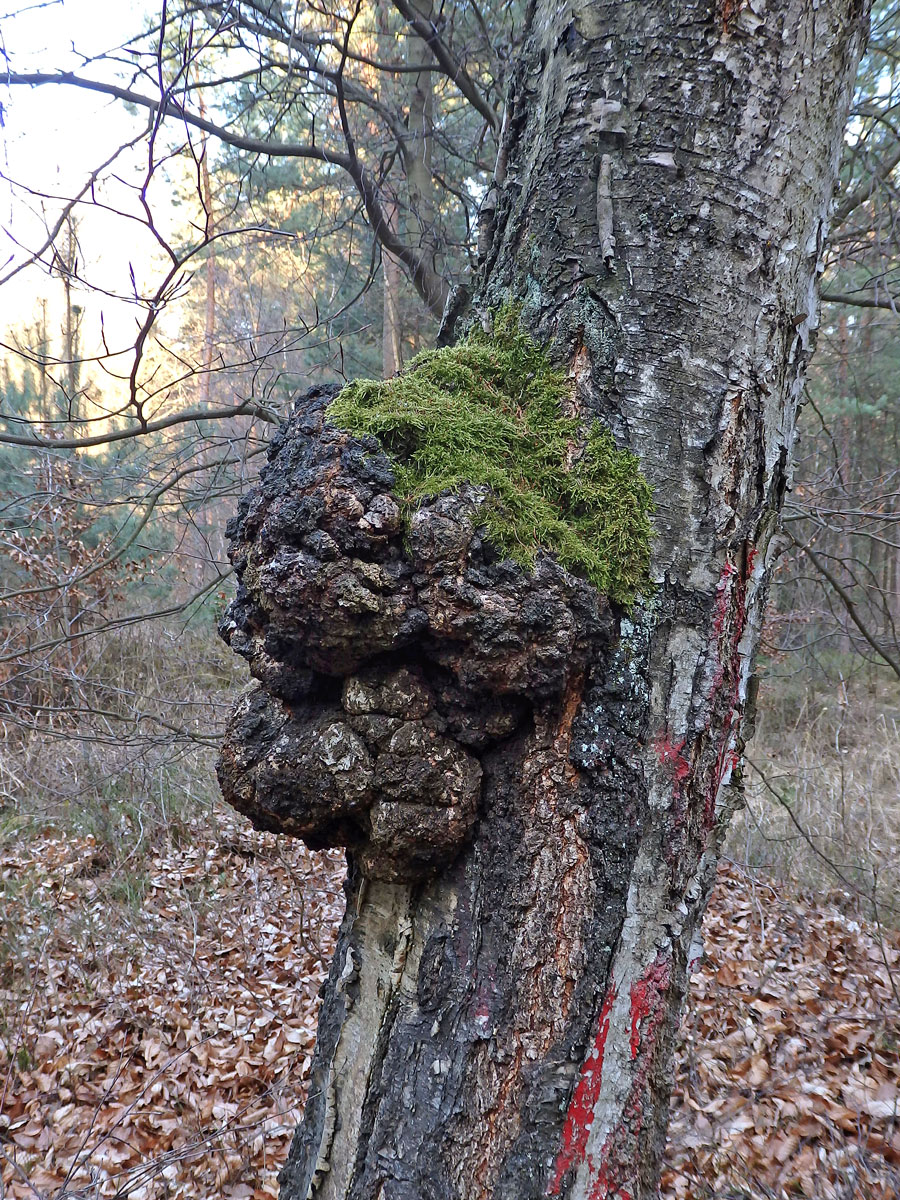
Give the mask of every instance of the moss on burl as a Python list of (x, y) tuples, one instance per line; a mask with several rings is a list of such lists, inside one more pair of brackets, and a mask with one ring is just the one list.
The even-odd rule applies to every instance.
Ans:
[(397, 494), (405, 501), (407, 519), (420, 501), (468, 483), (490, 489), (479, 515), (490, 539), (503, 554), (531, 568), (539, 549), (555, 554), (562, 566), (583, 574), (603, 593), (627, 607), (649, 584), (652, 494), (634, 453), (617, 449), (609, 431), (596, 421), (586, 430), (578, 420), (561, 414), (571, 389), (566, 377), (552, 366), (548, 354), (519, 329), (517, 310), (511, 306), (496, 313), (491, 334), (476, 329), (455, 346), (420, 354), (402, 375), (387, 381), (357, 380), (343, 389), (326, 411), (330, 422), (357, 435), (374, 434), (395, 465)]

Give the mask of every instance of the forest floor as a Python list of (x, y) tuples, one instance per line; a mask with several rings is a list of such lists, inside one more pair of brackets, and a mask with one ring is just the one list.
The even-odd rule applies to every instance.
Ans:
[[(314, 1039), (317, 996), (342, 903), (340, 858), (309, 854), (302, 845), (255, 832), (228, 810), (218, 805), (175, 829), (164, 845), (134, 861), (111, 861), (102, 838), (32, 827), (0, 848), (0, 1165), (7, 1200), (118, 1197), (133, 1200), (262, 1200), (277, 1196), (277, 1174), (300, 1110)], [(900, 938), (845, 914), (840, 904), (810, 900), (725, 863), (707, 919), (704, 956), (695, 975), (678, 1049), (677, 1074), (663, 1193), (670, 1200), (814, 1197), (818, 1200), (888, 1200), (900, 1193)]]

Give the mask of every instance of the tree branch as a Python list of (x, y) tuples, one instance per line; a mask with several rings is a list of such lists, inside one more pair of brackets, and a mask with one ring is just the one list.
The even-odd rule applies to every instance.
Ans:
[(488, 123), (493, 131), (498, 131), (500, 126), (500, 118), (494, 109), (484, 98), (471, 78), (440, 37), (433, 21), (427, 19), (406, 0), (393, 0), (394, 7), (407, 21), (416, 33), (429, 47), (441, 68), (456, 85), (463, 96)]
[(809, 545), (801, 542), (786, 530), (786, 535), (794, 545), (805, 554), (837, 594), (851, 619), (872, 649), (889, 665), (896, 675), (900, 679), (900, 660), (878, 642), (860, 617), (855, 602), (823, 560)]
[[(120, 86), (86, 78), (70, 72), (49, 73), (43, 72), (24, 73), (10, 72), (4, 79), (9, 84), (36, 86), (47, 84), (75, 86), (141, 106), (164, 117), (173, 117), (238, 149), (270, 157), (289, 157), (313, 159), (340, 167), (350, 176), (360, 196), (373, 233), (380, 243), (406, 267), (416, 289), (431, 311), (437, 315), (441, 314), (446, 296), (447, 286), (410, 247), (401, 241), (391, 228), (379, 201), (377, 184), (356, 157), (309, 144), (273, 142), (241, 135), (191, 112), (174, 99), (159, 100)], [(88, 445), (92, 443), (82, 442), (77, 445)]]
[(246, 401), (237, 406), (211, 410), (189, 409), (124, 430), (116, 430), (86, 438), (42, 438), (36, 435), (22, 436), (0, 431), (0, 444), (21, 446), (34, 449), (75, 450), (108, 444), (160, 431), (178, 425), (195, 421), (224, 419), (240, 416), (254, 416), (274, 425), (280, 423), (280, 418), (271, 410), (254, 401)]
[(900, 163), (900, 142), (893, 153), (881, 161), (877, 169), (871, 176), (849, 193), (843, 199), (836, 207), (832, 216), (832, 222), (834, 226), (838, 226), (861, 204), (871, 198), (878, 183), (883, 182)]
[(348, 166), (347, 156), (322, 147), (308, 144), (274, 142), (242, 135), (191, 112), (176, 100), (169, 98), (161, 100), (121, 86), (87, 78), (71, 72), (32, 72), (28, 73), (10, 72), (4, 76), (4, 82), (10, 85), (40, 86), (45, 84), (68, 85), (110, 96), (117, 99), (143, 107), (154, 113), (159, 112), (161, 117), (172, 117), (215, 137), (225, 143), (249, 152), (267, 156), (307, 158), (339, 166), (346, 170)]
[(886, 309), (897, 314), (900, 303), (900, 298), (890, 297), (884, 300), (846, 294), (832, 293), (822, 293), (820, 299), (826, 302), (868, 308)]

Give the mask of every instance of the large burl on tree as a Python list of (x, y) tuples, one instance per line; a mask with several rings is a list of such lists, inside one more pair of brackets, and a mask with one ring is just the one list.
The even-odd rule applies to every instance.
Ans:
[(696, 935), (729, 813), (740, 798), (740, 759), (753, 692), (752, 673), (816, 316), (816, 286), (866, 8), (859, 0), (645, 0), (536, 0), (527, 7), (480, 244), (465, 339), (422, 359), (396, 379), (302, 397), (230, 532), (240, 588), (223, 630), (258, 682), (238, 703), (220, 767), (224, 793), (259, 824), (348, 849), (347, 906), (323, 1000), (307, 1103), (282, 1176), (282, 1200), (649, 1200), (655, 1193), (666, 1122), (673, 1041)]
[[(521, 1095), (507, 1091), (497, 1065), (523, 1053), (535, 1057), (536, 1115), (555, 1121), (575, 1067), (571, 1047), (591, 1021), (597, 990), (581, 961), (608, 962), (620, 908), (607, 904), (583, 941), (581, 889), (624, 892), (645, 805), (637, 754), (647, 715), (641, 663), (647, 640), (636, 632), (623, 644), (620, 627), (639, 587), (648, 590), (651, 495), (634, 455), (617, 449), (602, 424), (570, 415), (572, 385), (519, 327), (516, 308), (496, 312), (490, 335), (476, 329), (458, 346), (422, 356), (400, 380), (309, 391), (271, 444), (268, 464), (228, 529), (239, 589), (220, 626), (224, 637), (248, 661), (255, 680), (235, 705), (218, 768), (224, 796), (259, 827), (300, 836), (312, 847), (347, 846), (350, 869), (349, 915), (333, 968), (343, 982), (325, 1009), (307, 1116), (310, 1136), (298, 1195), (338, 1178), (326, 1157), (338, 1139), (360, 1134), (334, 1106), (373, 1072), (363, 1038), (347, 1029), (348, 1013), (378, 1028), (411, 986), (416, 1001), (408, 1079), (427, 1115), (441, 1110), (435, 1095), (467, 1084), (506, 1109), (502, 1142), (513, 1143)], [(478, 985), (454, 969), (459, 935), (484, 949)], [(446, 886), (463, 889), (456, 933), (441, 914)], [(538, 958), (549, 937), (556, 956), (552, 970)], [(425, 902), (437, 918), (413, 917), (409, 906)], [(518, 965), (512, 973), (491, 964), (496, 954)], [(359, 1107), (373, 1104), (362, 1084)], [(607, 765), (620, 761), (614, 784)]]
[[(603, 661), (614, 633), (607, 592), (623, 601), (645, 580), (649, 551), (649, 492), (631, 455), (617, 451), (599, 426), (585, 429), (559, 411), (569, 389), (543, 353), (518, 331), (512, 309), (499, 314), (490, 337), (476, 331), (458, 347), (423, 356), (400, 381), (312, 391), (297, 400), (291, 419), (273, 441), (261, 483), (248, 495), (228, 532), (240, 589), (220, 628), (231, 648), (245, 657), (256, 680), (235, 706), (218, 772), (225, 797), (259, 827), (302, 837), (311, 847), (346, 846), (366, 878), (415, 883), (451, 864), (472, 833), (497, 749), (541, 726), (556, 727), (563, 705), (574, 713), (591, 664)], [(604, 589), (562, 567), (559, 558), (592, 577)], [(368, 428), (397, 450), (390, 458)]]
[(219, 773), (226, 797), (261, 827), (303, 837), (314, 848), (341, 844), (352, 850), (366, 876), (408, 882), (450, 863), (469, 837), (479, 809), (483, 775), (481, 758), (533, 720), (533, 710), (558, 705), (572, 679), (581, 675), (610, 631), (605, 604), (594, 588), (543, 556), (533, 574), (498, 556), (479, 529), (478, 511), (483, 498), (474, 487), (424, 503), (404, 530), (390, 465), (379, 448), (324, 423), (322, 396), (303, 396), (276, 450), (263, 485), (251, 498), (237, 527), (233, 553), (242, 588), (223, 629), (233, 649), (246, 656), (259, 683), (244, 694), (232, 719)]

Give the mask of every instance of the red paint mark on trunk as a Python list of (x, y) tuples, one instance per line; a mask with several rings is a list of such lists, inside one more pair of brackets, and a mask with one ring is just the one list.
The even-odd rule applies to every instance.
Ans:
[[(739, 564), (729, 558), (723, 564), (715, 592), (710, 653), (713, 669), (709, 700), (712, 711), (706, 736), (715, 738), (715, 759), (709, 764), (704, 736), (691, 742), (690, 757), (685, 753), (686, 739), (675, 742), (667, 730), (656, 739), (654, 747), (660, 765), (666, 769), (671, 780), (673, 808), (671, 823), (672, 838), (666, 849), (667, 856), (677, 856), (680, 838), (689, 812), (697, 812), (690, 799), (699, 806), (702, 828), (709, 832), (715, 824), (715, 803), (719, 790), (729, 771), (734, 769), (738, 760), (733, 748), (733, 736), (741, 708), (740, 688), (741, 674), (740, 643), (747, 625), (749, 584), (757, 554), (756, 549), (745, 542)], [(702, 776), (690, 782), (698, 763)]]
[(563, 1180), (568, 1171), (584, 1160), (589, 1132), (594, 1120), (594, 1110), (599, 1098), (602, 1080), (602, 1068), (606, 1042), (609, 1031), (611, 1010), (616, 996), (615, 988), (611, 985), (603, 1003), (598, 1022), (597, 1032), (589, 1052), (582, 1066), (580, 1075), (568, 1108), (562, 1134), (562, 1147), (557, 1158), (553, 1175), (546, 1191), (547, 1196), (559, 1194)]
[(740, 688), (741, 674), (740, 643), (747, 625), (749, 584), (758, 552), (755, 547), (746, 544), (742, 569), (729, 560), (725, 563), (717, 587), (714, 627), (718, 664), (713, 681), (711, 703), (722, 703), (721, 691), (727, 675), (728, 692), (724, 698), (727, 707), (720, 725), (722, 732), (712, 776), (708, 782), (704, 800), (704, 827), (710, 831), (715, 823), (715, 804), (718, 793), (729, 772), (737, 766), (739, 757), (732, 746), (732, 737), (740, 711)]
[(664, 1024), (668, 1008), (668, 991), (671, 981), (671, 957), (659, 955), (641, 978), (631, 987), (632, 1022), (631, 1045), (635, 1066), (629, 1095), (622, 1111), (621, 1119), (604, 1141), (598, 1166), (591, 1162), (591, 1177), (587, 1200), (631, 1200), (629, 1189), (637, 1177), (637, 1146), (644, 1123), (645, 1092), (659, 1033)]
[(691, 768), (689, 763), (683, 754), (686, 739), (673, 743), (668, 735), (664, 735), (656, 741), (656, 753), (661, 764), (671, 766), (674, 782), (679, 785), (689, 776)]
[(630, 1043), (632, 1060), (636, 1059), (641, 1043), (641, 1022), (652, 1015), (656, 1015), (656, 1020), (652, 1023), (654, 1030), (659, 1021), (659, 1012), (663, 994), (668, 986), (670, 978), (670, 961), (666, 958), (657, 958), (642, 978), (634, 983), (631, 988), (631, 1034)]
[(725, 735), (720, 747), (709, 790), (706, 796), (704, 817), (706, 829), (711, 829), (715, 823), (715, 803), (719, 792), (727, 776), (736, 769), (740, 761), (740, 754), (734, 749), (728, 749), (735, 712), (735, 706), (728, 713)]
[(737, 572), (737, 568), (731, 560), (726, 560), (722, 570), (716, 590), (716, 599), (714, 625), (714, 631), (718, 638), (723, 632), (728, 612), (729, 589), (728, 585), (730, 580)]
[[(723, 35), (728, 36), (730, 32), (729, 27), (730, 23), (735, 19), (740, 12), (743, 6), (743, 0), (721, 0), (719, 11), (719, 17)], [(738, 392), (736, 399), (739, 400), (742, 398), (742, 393)]]
[(632, 1200), (632, 1195), (626, 1188), (617, 1186), (608, 1179), (606, 1172), (601, 1169), (588, 1196), (588, 1200)]

